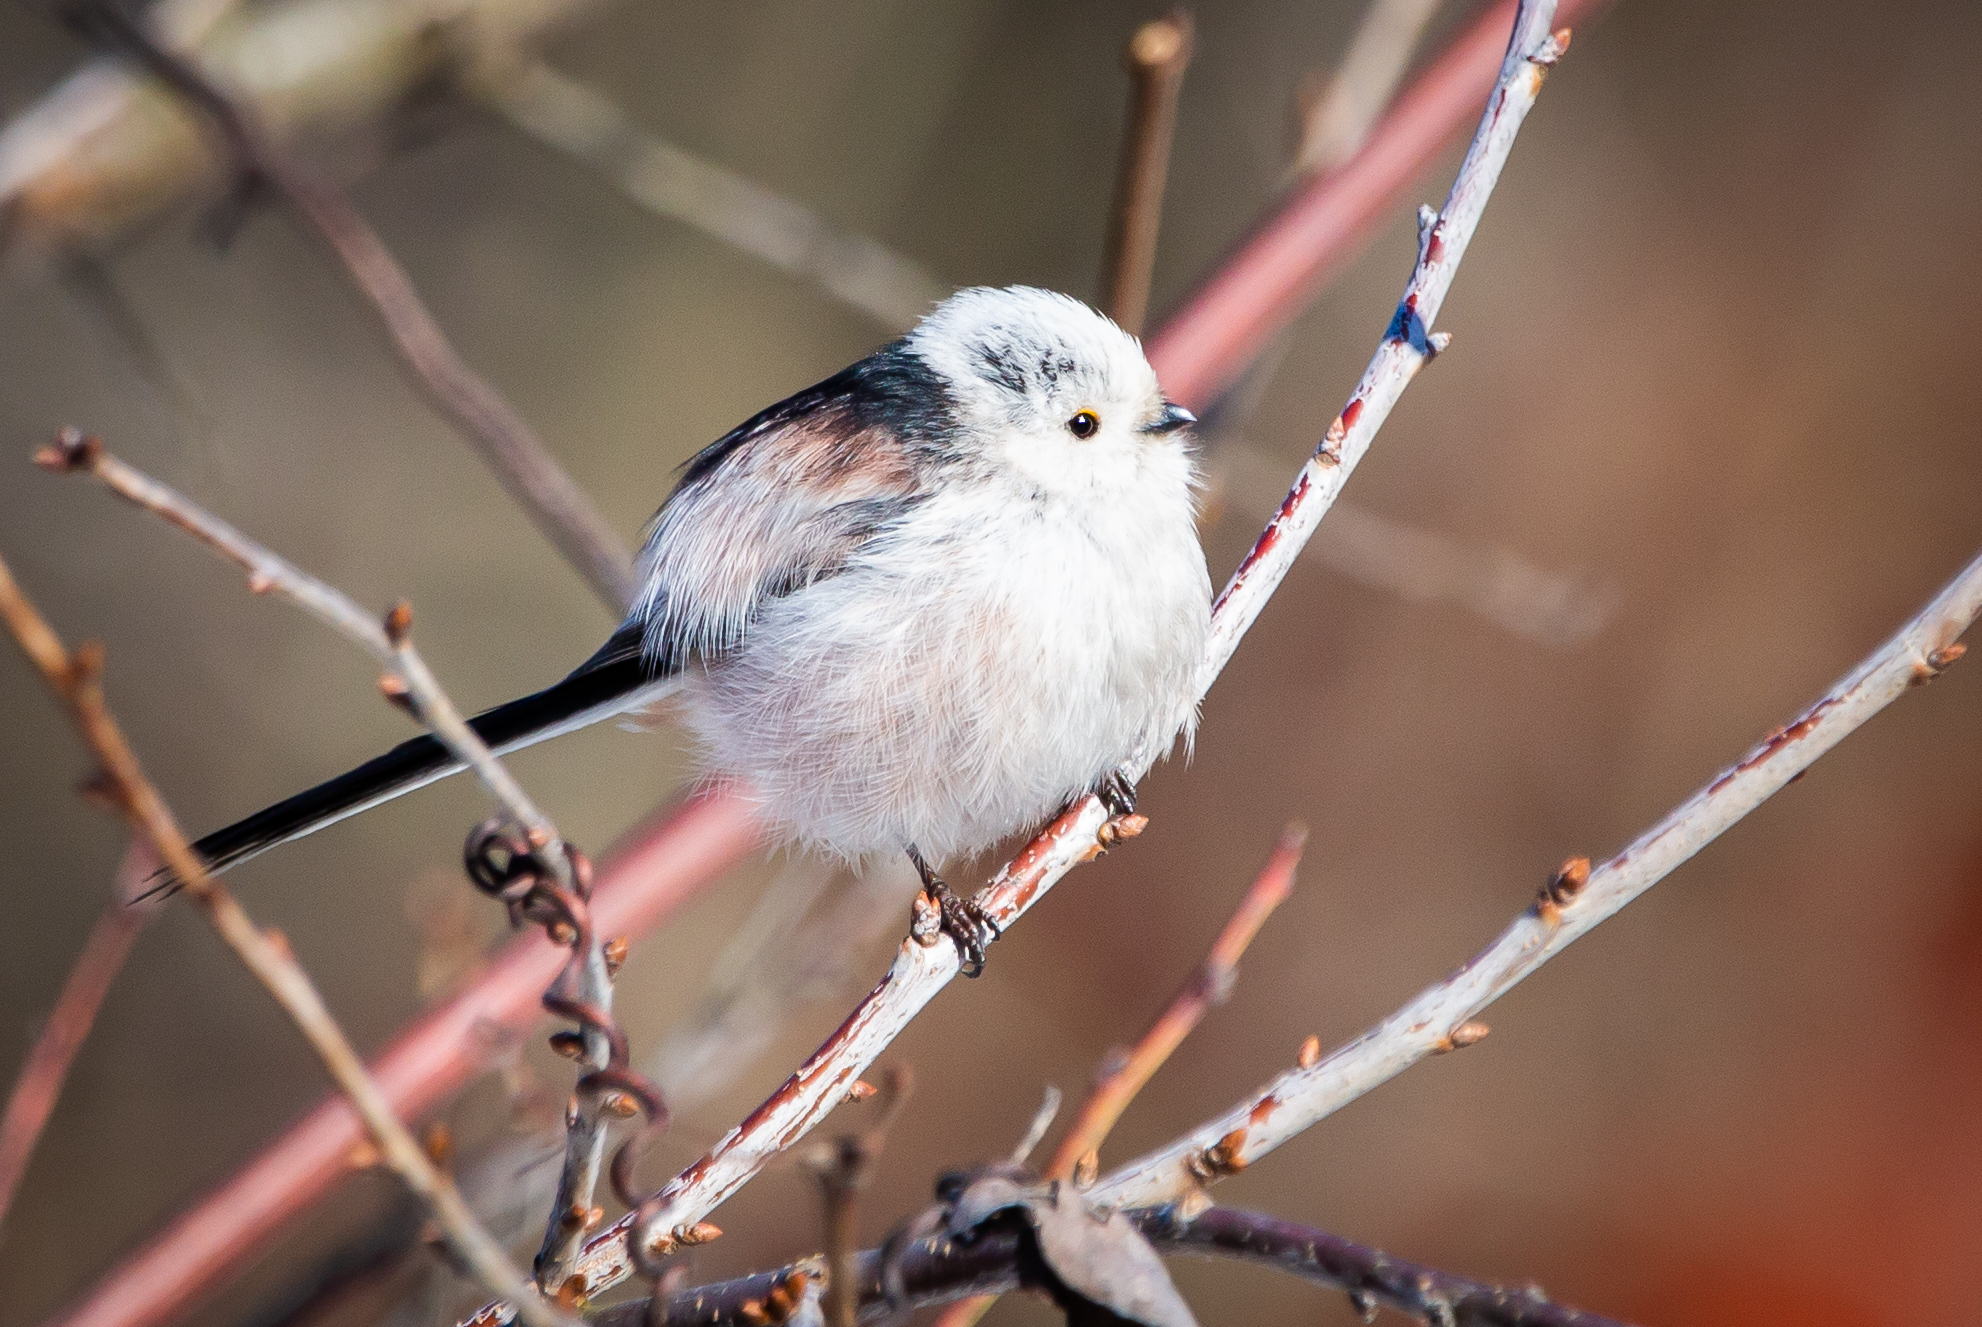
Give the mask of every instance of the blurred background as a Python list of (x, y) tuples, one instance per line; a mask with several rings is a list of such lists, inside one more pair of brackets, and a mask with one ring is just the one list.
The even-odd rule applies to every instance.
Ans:
[[(1814, 696), (1919, 605), (1982, 544), (1982, 270), (1967, 258), (1982, 240), (1982, 10), (1969, 3), (1620, 1), (1579, 32), (1521, 139), (1441, 321), (1455, 346), (1411, 391), (1347, 491), (1366, 539), (1323, 533), (1210, 694), (1194, 759), (1165, 764), (1144, 785), (1145, 836), (1069, 880), (997, 947), (985, 977), (949, 988), (894, 1049), (920, 1080), (864, 1200), (868, 1241), (923, 1204), (938, 1171), (1006, 1152), (1050, 1082), (1078, 1096), (1109, 1047), (1135, 1039), (1197, 962), (1289, 818), (1313, 827), (1298, 889), (1251, 949), (1236, 990), (1146, 1091), (1103, 1150), (1104, 1168), (1177, 1135), (1287, 1065), (1304, 1036), (1342, 1042), (1483, 946), (1565, 856), (1609, 854)], [(1892, 708), (1697, 859), (1497, 1005), (1485, 1044), (1407, 1073), (1217, 1191), (1420, 1261), (1651, 1325), (1969, 1323), (1982, 1257), (1982, 672), (1972, 662)], [(412, 599), (426, 656), (466, 708), (537, 688), (583, 658), (613, 623), (405, 378), (336, 268), (278, 209), (255, 212), (223, 251), (200, 228), (207, 193), (94, 239), (88, 268), (18, 250), (0, 275), (0, 551), (65, 636), (107, 642), (109, 699), (188, 828), (212, 829), (402, 739), (367, 661), (149, 517), (26, 464), (33, 446), (72, 422), (369, 605)], [(909, 257), (936, 287), (1023, 281), (1093, 296), (1127, 94), (1120, 52), (1146, 4), (688, 2), (591, 8), (537, 49), (644, 130)], [(630, 542), (686, 456), (739, 420), (893, 336), (885, 320), (639, 203), (487, 105), (429, 88), (369, 124), (334, 123), (305, 149), (345, 179), (469, 360), (514, 400)], [(138, 940), (0, 1234), (0, 1322), (39, 1322), (321, 1097), (326, 1083), (300, 1041), (189, 908), (170, 906)], [(458, 779), (262, 858), (229, 877), (254, 915), (285, 931), (361, 1049), (383, 1045), (459, 953), (500, 939), (501, 916), (458, 881), (458, 842), (486, 800)], [(1152, 305), (1160, 320), (1287, 180), (1301, 87), (1341, 61), (1363, 0), (1205, 5), (1183, 94)], [(0, 1066), (22, 1057), (107, 893), (124, 835), (71, 792), (87, 763), (34, 675), (0, 650), (0, 823), (13, 852), (0, 943)], [(1207, 554), (1221, 580), (1352, 385), (1386, 321), (1412, 255), (1411, 204), (1442, 199), (1456, 149), (1286, 337), (1226, 416)], [(882, 969), (907, 917), (902, 882), (825, 883), (800, 934), (865, 936), (710, 1071), (646, 1166), (656, 1181), (701, 1151), (796, 1064)], [(597, 851), (693, 773), (677, 733), (600, 728), (526, 753), (514, 765), (571, 838)], [(643, 1065), (694, 1010), (782, 861), (756, 859), (633, 950), (618, 1005)], [(360, 1174), (193, 1319), (211, 1325), (277, 1322), (324, 1267), (401, 1210), (390, 1179)], [(813, 1180), (784, 1165), (721, 1210), (697, 1279), (771, 1266), (819, 1245)], [(485, 1079), (446, 1112), (463, 1172), (514, 1143), (571, 1080), (538, 1039), (518, 1071)], [(1174, 1270), (1206, 1323), (1356, 1320), (1343, 1298), (1256, 1268), (1188, 1262)], [(91, 52), (32, 5), (0, 9), (0, 115), (32, 108)], [(1411, 582), (1424, 559), (1518, 572), (1510, 604)], [(310, 1320), (375, 1321), (410, 1283), (402, 1277)], [(1447, 0), (1422, 38), (1421, 63), (1472, 11)], [(1044, 1304), (1013, 1296), (991, 1322), (1051, 1322)], [(819, 883), (798, 870), (779, 887), (800, 906)]]

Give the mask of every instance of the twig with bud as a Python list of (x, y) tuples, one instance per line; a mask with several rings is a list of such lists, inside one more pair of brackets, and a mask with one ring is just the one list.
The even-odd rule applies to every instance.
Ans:
[(222, 939), (291, 1017), (331, 1076), (364, 1119), (380, 1157), (428, 1207), (451, 1246), (482, 1283), (516, 1304), (529, 1327), (573, 1327), (567, 1318), (539, 1296), (470, 1211), (450, 1179), (429, 1158), (372, 1079), (282, 935), (256, 925), (224, 886), (210, 876), (135, 756), (105, 702), (101, 684), (104, 650), (92, 641), (71, 653), (19, 588), (0, 561), (0, 617), (63, 706), (100, 765), (98, 785), (136, 831), (145, 837)]
[(379, 687), (386, 698), (424, 724), (458, 761), (478, 775), (504, 812), (470, 835), (467, 867), (477, 885), (507, 903), (514, 921), (540, 921), (553, 941), (571, 948), (572, 958), (544, 998), (546, 1008), (579, 1024), (579, 1033), (561, 1034), (553, 1043), (588, 1065), (567, 1109), (567, 1159), (538, 1260), (538, 1282), (555, 1290), (564, 1286), (584, 1238), (603, 1218), (594, 1202), (612, 1119), (643, 1112), (656, 1121), (663, 1117), (659, 1094), (629, 1068), (625, 1039), (612, 1018), (613, 979), (625, 942), (603, 940), (590, 922), (590, 862), (557, 829), (464, 719), (412, 642), (412, 607), (402, 601), (377, 621), (337, 588), (304, 572), (173, 489), (112, 455), (99, 440), (71, 428), (37, 454), (36, 462), (50, 471), (88, 474), (131, 503), (160, 516), (246, 571), (252, 592), (278, 594), (370, 653), (384, 668)]
[(1799, 775), (1832, 747), (1905, 692), (1936, 677), (1966, 652), (1958, 638), (1982, 610), (1982, 555), (1978, 555), (1911, 620), (1793, 721), (1779, 729), (1614, 856), (1594, 868), (1588, 858), (1571, 858), (1542, 886), (1531, 905), (1484, 951), (1353, 1041), (1323, 1059), (1304, 1053), (1300, 1063), (1227, 1112), (1182, 1138), (1123, 1167), (1091, 1190), (1092, 1202), (1109, 1207), (1143, 1207), (1175, 1201), (1203, 1206), (1202, 1186), (1244, 1168), (1317, 1122), (1431, 1055), (1473, 1045), (1489, 1031), (1477, 1015), (1550, 959), (1657, 883)]
[[(1080, 1188), (1092, 1184), (1099, 1173), (1098, 1149), (1130, 1103), (1213, 1007), (1226, 1001), (1237, 976), (1237, 963), (1272, 911), (1290, 895), (1307, 832), (1304, 826), (1291, 824), (1285, 828), (1273, 852), (1213, 944), (1204, 961), (1135, 1046), (1099, 1075), (1041, 1173), (1046, 1180), (1071, 1179)], [(995, 1296), (980, 1296), (951, 1305), (936, 1322), (936, 1327), (972, 1327), (995, 1301)]]

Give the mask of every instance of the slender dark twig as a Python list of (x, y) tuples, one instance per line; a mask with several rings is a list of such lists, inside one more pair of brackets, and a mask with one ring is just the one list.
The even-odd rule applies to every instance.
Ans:
[(1312, 1282), (1344, 1291), (1367, 1321), (1373, 1318), (1378, 1304), (1439, 1327), (1620, 1327), (1615, 1320), (1557, 1305), (1533, 1285), (1514, 1289), (1478, 1282), (1396, 1258), (1330, 1233), (1268, 1215), (1214, 1206), (1185, 1221), (1174, 1208), (1141, 1209), (1132, 1214), (1139, 1228), (1164, 1252), (1238, 1258), (1272, 1267)]
[(63, 11), (76, 25), (107, 46), (126, 54), (209, 117), (241, 177), (234, 205), (239, 206), (265, 186), (280, 194), (326, 243), (379, 316), (401, 358), (430, 400), (467, 438), (513, 498), (616, 615), (627, 611), (637, 591), (629, 554), (604, 519), (514, 407), (461, 358), (382, 239), (343, 194), (275, 146), (228, 96), (221, 92), (189, 61), (167, 50), (107, 0), (75, 0)]
[[(1533, 1287), (1509, 1289), (1475, 1281), (1404, 1260), (1314, 1228), (1236, 1209), (1212, 1208), (1187, 1221), (1169, 1207), (1138, 1209), (1128, 1214), (1161, 1253), (1243, 1258), (1343, 1292), (1367, 1318), (1379, 1304), (1437, 1327), (1623, 1327), (1614, 1320), (1556, 1305)], [(828, 1269), (814, 1257), (771, 1272), (674, 1292), (650, 1318), (650, 1301), (637, 1300), (607, 1308), (592, 1318), (590, 1327), (748, 1327), (789, 1320), (797, 1306), (821, 1294)], [(1011, 1228), (984, 1228), (968, 1241), (942, 1235), (910, 1244), (898, 1263), (906, 1308), (919, 1308), (1024, 1287), (1021, 1237)], [(889, 1307), (881, 1282), (882, 1256), (879, 1250), (860, 1253), (855, 1267), (861, 1311), (873, 1317)]]
[(1194, 31), (1189, 15), (1180, 9), (1138, 28), (1124, 51), (1132, 86), (1128, 127), (1124, 135), (1104, 261), (1103, 309), (1124, 329), (1139, 336), (1145, 323), (1160, 219), (1183, 76), (1192, 54)]

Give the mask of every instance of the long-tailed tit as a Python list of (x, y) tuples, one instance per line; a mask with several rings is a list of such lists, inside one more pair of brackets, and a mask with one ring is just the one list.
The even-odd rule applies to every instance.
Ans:
[[(1209, 619), (1210, 585), (1194, 526), (1194, 467), (1183, 431), (1194, 416), (1166, 401), (1137, 341), (1081, 302), (1039, 289), (965, 289), (936, 308), (906, 337), (757, 415), (693, 457), (647, 533), (640, 600), (606, 645), (557, 685), (480, 714), (471, 725), (497, 751), (510, 751), (678, 693), (709, 770), (741, 779), (759, 800), (766, 825), (782, 839), (847, 859), (907, 851), (975, 968), (989, 932), (942, 884), (931, 864), (986, 848), (1092, 791), (1126, 812), (1134, 793), (1115, 773), (1134, 753), (1161, 753), (1195, 726), (1194, 677)], [(220, 870), (460, 769), (434, 738), (424, 736), (199, 841), (197, 848)]]

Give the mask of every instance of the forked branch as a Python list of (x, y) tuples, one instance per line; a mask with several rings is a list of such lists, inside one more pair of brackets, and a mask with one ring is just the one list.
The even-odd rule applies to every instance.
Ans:
[(171, 870), (223, 940), (290, 1016), (332, 1077), (362, 1116), (383, 1160), (428, 1207), (452, 1247), (482, 1283), (519, 1306), (522, 1318), (533, 1327), (574, 1327), (571, 1322), (537, 1294), (494, 1239), (477, 1222), (449, 1178), (439, 1170), (390, 1107), (280, 933), (256, 926), (227, 889), (209, 874), (140, 765), (106, 705), (101, 687), (102, 647), (90, 643), (71, 653), (19, 588), (0, 561), (0, 614), (20, 647), (64, 707), (101, 766), (98, 784)]
[(88, 473), (119, 496), (165, 519), (247, 571), (252, 591), (279, 594), (372, 654), (384, 669), (382, 692), (422, 721), (453, 756), (483, 780), (521, 836), (508, 843), (499, 824), (486, 825), (471, 839), (470, 868), (478, 885), (508, 902), (515, 919), (541, 920), (555, 941), (572, 947), (572, 960), (545, 998), (546, 1007), (581, 1024), (574, 1047), (589, 1068), (569, 1106), (566, 1164), (538, 1260), (538, 1278), (553, 1287), (563, 1284), (587, 1233), (603, 1218), (592, 1203), (602, 1168), (612, 1113), (661, 1113), (659, 1096), (628, 1068), (624, 1038), (612, 1020), (614, 960), (590, 919), (590, 869), (461, 715), (411, 642), (412, 609), (402, 602), (378, 622), (340, 591), (294, 566), (169, 487), (111, 455), (98, 440), (69, 428), (35, 458), (47, 470)]

